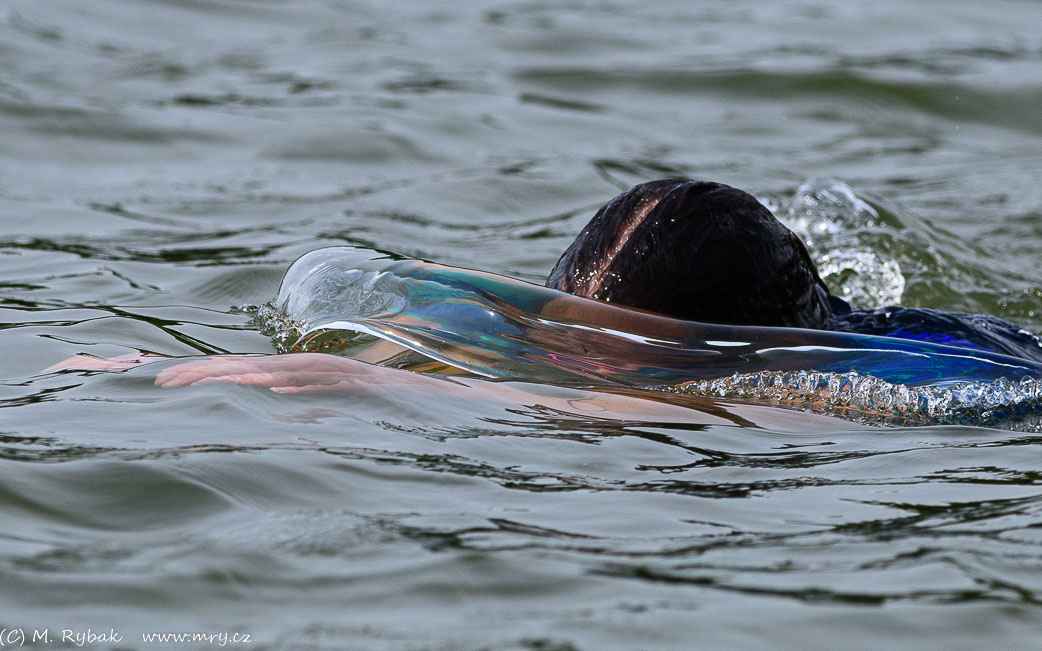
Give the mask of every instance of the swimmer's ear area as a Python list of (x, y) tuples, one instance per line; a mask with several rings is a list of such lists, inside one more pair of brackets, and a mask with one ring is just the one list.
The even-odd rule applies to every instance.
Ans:
[(641, 184), (612, 200), (600, 210), (568, 249), (550, 275), (546, 285), (565, 291), (625, 306), (649, 310), (682, 319), (725, 324), (826, 328), (830, 314), (829, 294), (802, 242), (750, 194), (723, 184), (677, 179)]

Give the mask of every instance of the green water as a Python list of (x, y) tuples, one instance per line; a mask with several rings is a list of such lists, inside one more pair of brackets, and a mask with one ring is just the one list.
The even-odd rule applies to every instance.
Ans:
[[(1035, 434), (971, 427), (878, 428), (842, 423), (827, 432), (583, 418), (426, 396), (281, 396), (244, 386), (157, 389), (153, 372), (39, 374), (43, 368), (72, 354), (271, 352), (274, 346), (231, 306), (270, 301), (289, 262), (312, 248), (347, 243), (539, 281), (599, 204), (630, 184), (677, 174), (720, 181), (754, 192), (795, 224), (806, 179), (837, 179), (869, 198), (871, 209), (840, 232), (817, 231), (829, 215), (815, 211), (807, 232), (818, 259), (863, 249), (900, 268), (903, 303), (993, 313), (1042, 332), (1042, 12), (1036, 3), (622, 3), (130, 2), (49, 3), (10, 0), (0, 5), (0, 339), (5, 354), (0, 399), (0, 626), (61, 639), (61, 629), (121, 634), (93, 648), (213, 648), (211, 643), (145, 643), (142, 633), (250, 634), (249, 648), (465, 649), (740, 648), (1037, 649), (1042, 635), (1042, 440)], [(868, 284), (868, 299), (893, 287)]]

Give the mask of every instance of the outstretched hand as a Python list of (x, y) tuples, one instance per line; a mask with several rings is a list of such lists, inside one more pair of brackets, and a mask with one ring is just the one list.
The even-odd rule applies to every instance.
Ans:
[[(264, 387), (278, 393), (305, 393), (356, 390), (375, 384), (396, 384), (431, 381), (427, 378), (371, 365), (355, 360), (326, 354), (310, 353), (279, 355), (227, 355), (203, 358), (174, 365), (159, 372), (155, 382), (160, 387), (171, 388), (219, 383), (232, 383)], [(119, 371), (171, 358), (152, 354), (127, 354), (107, 359), (77, 355), (49, 367), (43, 372), (55, 372), (65, 370), (103, 371)]]
[(232, 383), (265, 387), (277, 393), (305, 393), (338, 391), (363, 388), (384, 370), (358, 361), (326, 354), (305, 353), (280, 355), (234, 356), (223, 356), (201, 359), (176, 365), (163, 370), (157, 375), (156, 384), (164, 388), (174, 388), (184, 386), (196, 386), (214, 383)]

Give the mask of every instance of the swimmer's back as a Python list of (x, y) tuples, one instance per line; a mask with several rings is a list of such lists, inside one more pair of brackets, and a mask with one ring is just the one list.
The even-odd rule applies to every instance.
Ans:
[(1022, 327), (994, 316), (943, 311), (927, 308), (892, 306), (875, 309), (860, 309), (847, 307), (849, 311), (842, 313), (837, 309), (829, 323), (829, 330), (911, 339), (993, 352), (1042, 362), (1042, 339)]

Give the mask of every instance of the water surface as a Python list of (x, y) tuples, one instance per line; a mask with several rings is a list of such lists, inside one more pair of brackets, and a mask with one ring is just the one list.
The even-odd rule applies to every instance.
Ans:
[[(157, 389), (153, 372), (39, 374), (71, 354), (274, 352), (275, 346), (232, 306), (268, 302), (292, 259), (321, 246), (349, 244), (539, 281), (599, 204), (632, 183), (679, 174), (719, 181), (754, 192), (803, 235), (837, 290), (857, 299), (993, 313), (1042, 332), (1042, 120), (1042, 16), (1034, 3), (571, 3), (179, 2), (112, 0), (66, 4), (11, 0), (0, 7), (0, 303), (5, 364), (0, 392), (0, 627), (118, 630), (125, 648), (145, 648), (140, 634), (152, 631), (247, 632), (254, 648), (835, 648), (1037, 648), (1042, 625), (1042, 494), (1038, 434), (969, 426), (882, 428), (838, 420), (832, 429), (766, 428), (613, 419), (377, 392), (352, 396), (280, 396), (245, 386)], [(852, 187), (852, 198), (826, 196), (827, 187)]]

